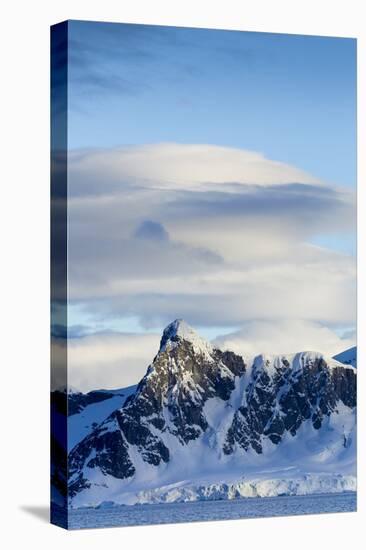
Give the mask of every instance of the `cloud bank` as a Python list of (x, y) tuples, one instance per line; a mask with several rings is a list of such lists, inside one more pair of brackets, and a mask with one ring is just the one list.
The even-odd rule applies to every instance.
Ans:
[(223, 349), (228, 349), (246, 357), (253, 357), (258, 354), (258, 350), (265, 354), (284, 354), (315, 350), (321, 352), (330, 357), (353, 346), (355, 342), (355, 335), (341, 338), (327, 327), (315, 322), (299, 320), (285, 320), (281, 321), (256, 321), (244, 324), (241, 330), (215, 339), (214, 343)]
[[(68, 345), (68, 383), (73, 387), (85, 392), (98, 388), (112, 389), (136, 384), (144, 375), (158, 350), (161, 335), (157, 333), (140, 334), (124, 333), (98, 333), (70, 339)], [(328, 328), (316, 322), (300, 320), (291, 320), (271, 321), (247, 321), (238, 331), (213, 339), (212, 344), (224, 350), (231, 350), (244, 357), (246, 363), (259, 353), (272, 354), (284, 354), (315, 349), (329, 357), (350, 347), (355, 344), (355, 334), (349, 333), (342, 338)], [(53, 340), (55, 358), (63, 359), (66, 340)], [(58, 387), (56, 378), (54, 387)]]
[[(86, 392), (96, 389), (110, 389), (124, 387), (135, 384), (142, 378), (157, 352), (159, 348), (160, 335), (156, 334), (108, 333), (97, 333), (77, 338), (68, 340), (67, 347), (67, 377), (69, 385), (81, 391)], [(67, 340), (61, 339), (53, 339), (54, 366), (55, 372), (61, 375), (54, 377), (54, 389), (64, 384), (64, 352)]]
[[(332, 356), (352, 342), (342, 341), (333, 330), (355, 326), (355, 259), (349, 255), (312, 244), (313, 240), (326, 235), (352, 235), (355, 230), (355, 196), (351, 191), (326, 185), (295, 167), (267, 159), (260, 153), (210, 145), (190, 145), (165, 143), (118, 148), (114, 150), (75, 151), (70, 154), (68, 223), (69, 245), (69, 305), (78, 305), (88, 312), (90, 322), (89, 333), (102, 319), (108, 319), (110, 324), (122, 318), (138, 318), (141, 327), (159, 331), (174, 318), (182, 317), (195, 327), (222, 327), (222, 333), (232, 330), (233, 334), (220, 340), (248, 352), (274, 351), (287, 352), (297, 347), (323, 350)], [(154, 353), (151, 336), (138, 347), (148, 350), (138, 357), (122, 357), (124, 350), (117, 351), (118, 346), (128, 349), (127, 337), (114, 337), (109, 342), (105, 337), (99, 349), (108, 348), (109, 365), (90, 367), (95, 382), (101, 383), (97, 373), (104, 371), (106, 380), (120, 380), (118, 364), (128, 365), (132, 372), (143, 372)], [(88, 336), (71, 345), (96, 347), (101, 337)], [(89, 365), (94, 364), (99, 352), (85, 352)], [(76, 373), (83, 354), (77, 352), (72, 366)]]
[(237, 192), (240, 186), (257, 185), (261, 186), (298, 183), (320, 185), (320, 180), (297, 168), (287, 164), (268, 159), (261, 153), (228, 147), (200, 144), (159, 143), (137, 146), (129, 146), (108, 150), (75, 151), (70, 154), (69, 161), (74, 183), (71, 189), (72, 193), (78, 190), (87, 193), (103, 194), (110, 186), (115, 191), (117, 182), (157, 189), (169, 190), (198, 191), (217, 190)]

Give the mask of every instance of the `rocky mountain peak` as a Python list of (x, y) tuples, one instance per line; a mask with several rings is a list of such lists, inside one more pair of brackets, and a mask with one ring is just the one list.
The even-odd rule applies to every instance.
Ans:
[(164, 352), (169, 348), (174, 348), (182, 340), (191, 344), (195, 353), (210, 356), (213, 350), (212, 346), (197, 334), (191, 326), (182, 319), (176, 319), (164, 329), (160, 345), (160, 352)]

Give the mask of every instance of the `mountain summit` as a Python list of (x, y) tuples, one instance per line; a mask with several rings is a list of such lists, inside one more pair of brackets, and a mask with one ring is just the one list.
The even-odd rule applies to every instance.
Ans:
[(185, 341), (191, 344), (196, 353), (201, 353), (206, 355), (210, 355), (212, 351), (211, 345), (199, 336), (193, 328), (182, 319), (177, 319), (166, 327), (163, 333), (160, 344), (160, 351), (165, 351), (169, 345), (174, 347), (180, 341)]
[[(200, 337), (185, 321), (178, 319), (164, 329), (159, 351), (142, 379), (120, 408), (113, 412), (73, 448), (69, 456), (69, 495), (73, 506), (96, 505), (104, 501), (130, 503), (163, 499), (193, 498), (210, 494), (218, 484), (227, 492), (229, 480), (240, 494), (250, 489), (241, 485), (243, 478), (261, 480), (269, 475), (285, 476), (290, 483), (298, 475), (303, 480), (310, 476), (308, 486), (316, 490), (332, 490), (333, 480), (336, 487), (348, 487), (345, 475), (354, 479), (355, 441), (356, 369), (314, 352), (301, 352), (288, 356), (259, 355), (251, 363), (235, 353), (214, 348)], [(278, 491), (284, 491), (281, 481)], [(335, 474), (330, 480), (328, 473)]]

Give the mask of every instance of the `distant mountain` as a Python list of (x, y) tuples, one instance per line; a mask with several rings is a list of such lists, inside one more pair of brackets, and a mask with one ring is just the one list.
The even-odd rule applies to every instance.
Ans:
[(67, 437), (69, 450), (71, 450), (75, 445), (89, 434), (99, 423), (103, 421), (114, 411), (122, 407), (126, 399), (135, 391), (137, 386), (129, 386), (129, 387), (111, 390), (94, 390), (87, 393), (82, 392), (73, 388), (68, 388), (67, 397), (66, 401), (66, 390), (57, 390), (51, 393), (51, 398), (53, 409), (53, 418), (57, 420), (59, 414), (68, 416), (68, 424)]
[(345, 364), (350, 365), (356, 368), (357, 366), (357, 348), (358, 347), (354, 346), (334, 356), (334, 360), (335, 359), (340, 362)]
[[(355, 489), (355, 445), (356, 369), (316, 352), (304, 352), (283, 356), (259, 355), (250, 363), (235, 353), (214, 348), (182, 320), (176, 320), (164, 330), (159, 351), (137, 387), (132, 388), (128, 397), (99, 422), (88, 417), (85, 437), (72, 448), (69, 457), (69, 495), (72, 506), (98, 505), (106, 501), (120, 503), (153, 502), (279, 494), (296, 494)], [(75, 418), (81, 418), (79, 407), (86, 411), (120, 397), (116, 395), (108, 399), (86, 404), (85, 399), (79, 399)]]
[(114, 390), (106, 390), (92, 391), (86, 394), (83, 394), (68, 396), (69, 407), (68, 428), (68, 445), (70, 450), (91, 432), (114, 411), (121, 408), (128, 397), (135, 391), (137, 386), (136, 385)]
[[(73, 391), (68, 393), (68, 417), (82, 412), (91, 405), (105, 401), (119, 396), (126, 397), (126, 393), (130, 394), (132, 390), (129, 388), (121, 388), (123, 389), (111, 390), (94, 390), (87, 393), (77, 392)], [(131, 386), (131, 388), (135, 388), (135, 386)]]

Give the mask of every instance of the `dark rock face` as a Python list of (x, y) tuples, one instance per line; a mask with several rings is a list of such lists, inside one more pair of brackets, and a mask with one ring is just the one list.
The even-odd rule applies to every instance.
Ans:
[(137, 452), (145, 463), (154, 466), (168, 463), (172, 457), (166, 442), (167, 435), (175, 437), (183, 447), (203, 435), (210, 427), (204, 408), (208, 399), (215, 397), (233, 406), (230, 400), (233, 390), (244, 381), (242, 394), (235, 398), (235, 411), (221, 450), (228, 456), (238, 449), (248, 451), (251, 447), (259, 454), (263, 452), (263, 442), (267, 439), (277, 446), (286, 432), (295, 435), (304, 421), (311, 420), (314, 429), (320, 429), (325, 418), (335, 411), (340, 402), (352, 409), (356, 404), (356, 373), (354, 369), (328, 364), (320, 354), (308, 353), (298, 354), (290, 361), (284, 357), (268, 359), (261, 356), (257, 357), (250, 372), (241, 357), (231, 352), (198, 345), (196, 341), (185, 340), (171, 325), (164, 332), (160, 350), (133, 394), (126, 401), (123, 407), (116, 411), (73, 449), (69, 456), (69, 493), (71, 497), (90, 485), (85, 468), (99, 468), (102, 473), (120, 479), (131, 478), (136, 472), (136, 467), (130, 454), (130, 445)]
[(324, 418), (330, 415), (336, 408), (339, 401), (348, 407), (353, 408), (356, 404), (356, 374), (354, 370), (340, 367), (329, 366), (322, 356), (310, 356), (306, 354), (299, 354), (298, 360), (302, 363), (300, 368), (295, 370), (289, 367), (288, 361), (283, 357), (281, 365), (277, 367), (271, 377), (267, 372), (265, 360), (260, 359), (254, 367), (252, 380), (248, 386), (244, 398), (244, 403), (236, 412), (223, 449), (226, 454), (231, 454), (237, 445), (248, 451), (251, 446), (258, 454), (262, 453), (262, 440), (267, 437), (275, 444), (279, 444), (285, 431), (294, 436), (304, 421), (311, 419), (314, 429), (320, 429)]
[(66, 450), (55, 437), (51, 437), (51, 444), (50, 448), (51, 452), (51, 495), (53, 498), (53, 493), (57, 492), (62, 501), (62, 505), (66, 507), (67, 499), (67, 452)]
[(50, 396), (51, 406), (50, 410), (51, 414), (51, 443), (50, 447), (51, 455), (51, 498), (52, 502), (58, 502), (59, 506), (63, 507), (67, 506), (68, 461), (67, 450), (67, 396), (66, 392), (60, 391), (53, 391)]
[[(202, 410), (208, 398), (216, 396), (224, 400), (228, 400), (235, 385), (235, 377), (241, 375), (246, 371), (243, 359), (231, 352), (212, 351), (212, 358), (195, 352), (191, 343), (183, 340), (179, 344), (159, 353), (138, 386), (136, 392), (128, 398), (122, 409), (115, 412), (89, 436), (73, 449), (69, 456), (70, 497), (88, 485), (82, 474), (84, 466), (91, 468), (99, 467), (103, 473), (122, 479), (133, 476), (135, 469), (128, 455), (128, 444), (136, 446), (143, 460), (147, 463), (157, 466), (162, 462), (167, 463), (170, 458), (169, 450), (160, 437), (155, 434), (157, 430), (163, 433), (168, 430), (184, 444), (198, 437), (207, 429), (207, 421), (204, 416)], [(170, 421), (169, 426), (166, 425), (166, 410)], [(108, 431), (112, 422), (114, 431)], [(89, 459), (92, 454), (96, 455)]]
[(56, 391), (52, 391), (50, 396), (51, 400), (51, 406), (52, 410), (59, 414), (66, 416), (67, 416), (68, 401), (67, 397), (67, 393), (64, 391), (54, 390)]
[(169, 418), (174, 427), (169, 428), (172, 434), (177, 436), (181, 443), (187, 443), (191, 440), (196, 438), (207, 429), (207, 422), (202, 412), (203, 407), (208, 398), (216, 396), (224, 400), (228, 400), (235, 385), (235, 377), (244, 373), (245, 366), (242, 358), (230, 352), (224, 353), (218, 350), (213, 350), (211, 357), (196, 353), (191, 343), (182, 340), (178, 345), (159, 353), (137, 390), (137, 394), (130, 401), (124, 409), (123, 414), (127, 414), (137, 421), (136, 430), (146, 418), (163, 432), (167, 429), (163, 410), (167, 409), (169, 413)]
[(123, 434), (119, 428), (118, 420), (116, 411), (107, 419), (91, 434), (79, 443), (71, 452), (69, 456), (69, 496), (72, 497), (78, 492), (90, 486), (90, 484), (84, 476), (83, 469), (85, 466), (89, 468), (100, 468), (103, 474), (108, 475), (108, 474), (120, 479), (132, 476), (136, 472), (128, 453), (128, 446)]

